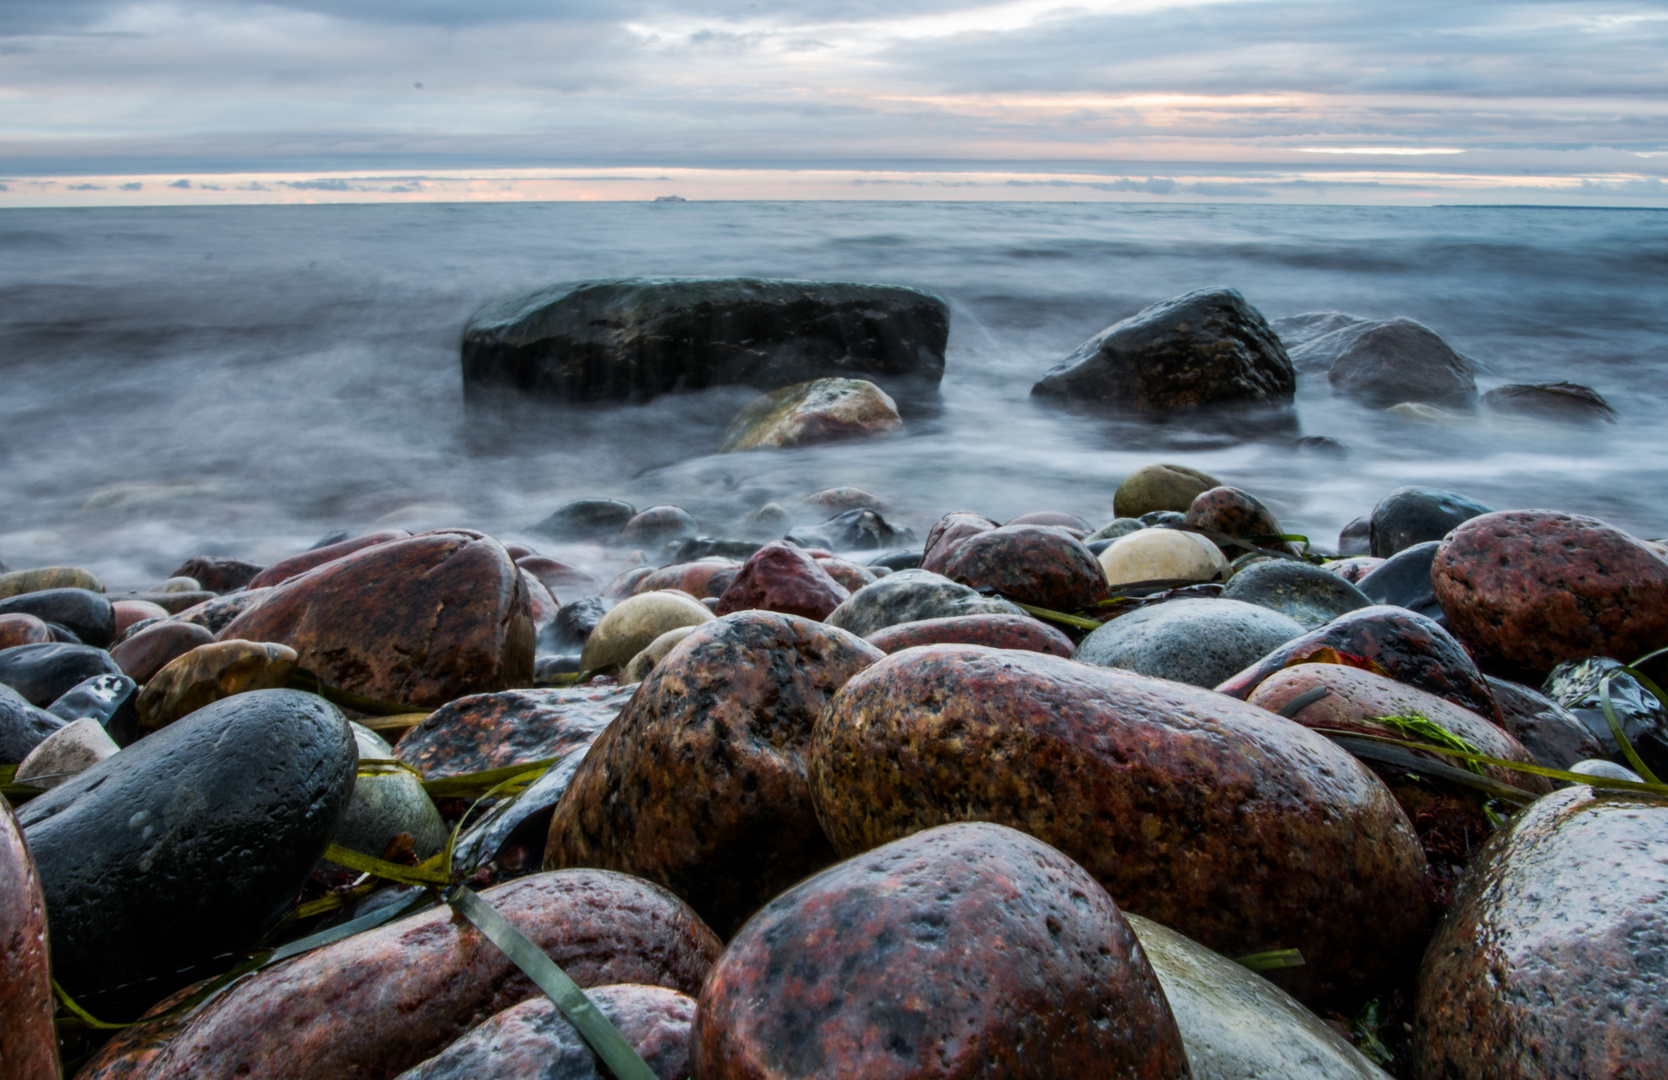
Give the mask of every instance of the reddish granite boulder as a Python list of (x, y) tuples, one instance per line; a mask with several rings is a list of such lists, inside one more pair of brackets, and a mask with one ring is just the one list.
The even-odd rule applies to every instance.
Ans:
[(1075, 650), (1073, 642), (1057, 629), (1029, 616), (987, 614), (930, 619), (898, 624), (881, 629), (865, 638), (868, 642), (888, 654), (912, 647), (939, 644), (970, 644), (1002, 649), (1015, 649), (1046, 653), (1069, 658)]
[(332, 544), (302, 552), (270, 564), (246, 583), (247, 588), (254, 589), (276, 585), (322, 565), (361, 550), (412, 536), (406, 529), (393, 529), (368, 533)]
[(853, 592), (878, 579), (876, 575), (866, 567), (834, 556), (812, 554), (818, 565), (833, 579), (848, 590)]
[(666, 885), (688, 901), (720, 933), (727, 936), (773, 895), (835, 859), (812, 808), (804, 761), (813, 726), (830, 698), (851, 676), (883, 656), (878, 650), (848, 633), (792, 615), (748, 610), (700, 625), (654, 667), (617, 720), (605, 730), (581, 764), (552, 817), (546, 854), (546, 867), (595, 866), (632, 873)]
[(217, 593), (224, 593), (246, 586), (265, 569), (263, 566), (238, 559), (201, 555), (188, 560), (169, 576), (191, 578), (198, 582), (202, 589)]
[(1059, 852), (1019, 832), (992, 824), (953, 824), (915, 834), (834, 866), (776, 898), (733, 940), (704, 986), (691, 1042), (696, 1076), (713, 1080), (859, 1076), (865, 1080), (1106, 1077), (1121, 1080), (1179, 1080), (1190, 1075), (1183, 1044), (1160, 984), (1117, 905), (1085, 871)]
[(594, 595), (600, 592), (603, 583), (593, 575), (579, 568), (552, 558), (535, 554), (516, 558), (517, 566), (531, 574), (542, 582), (559, 603), (564, 595), (571, 597)]
[(393, 540), (353, 552), (275, 587), (259, 604), (235, 618), (218, 637), (284, 643), (298, 651), (301, 665), (334, 686), (384, 701), (431, 709), (466, 694), (497, 691), (531, 682), (534, 638), (527, 600), (518, 569), (498, 542), (478, 533), (452, 530)]
[(0, 615), (0, 650), (20, 645), (50, 643), (54, 638), (50, 629), (45, 622), (32, 615), (16, 613)]
[(1299, 946), (1308, 966), (1269, 973), (1272, 979), (1312, 1006), (1346, 1009), (1394, 982), (1414, 961), (1426, 929), (1425, 860), (1413, 830), (1386, 788), (1353, 757), (1304, 727), (1208, 690), (1035, 653), (966, 646), (934, 646), (893, 654), (856, 676), (835, 696), (813, 734), (809, 765), (817, 815), (838, 852), (854, 854), (926, 827), (959, 820), (995, 821), (1024, 830), (1075, 858), (1130, 911), (1153, 918), (1228, 956)]
[(53, 1019), (57, 1007), (52, 993), (45, 904), (37, 871), (9, 805), (0, 799), (0, 1075), (10, 1080), (56, 1080), (60, 1075), (58, 1041)]
[(974, 535), (999, 528), (1000, 524), (984, 516), (968, 512), (953, 512), (946, 515), (933, 525), (927, 536), (920, 568), (942, 574), (942, 567), (952, 550), (964, 540)]
[(1316, 659), (1364, 668), (1434, 694), (1501, 725), (1503, 721), (1487, 685), (1472, 658), (1437, 622), (1406, 609), (1385, 604), (1350, 611), (1320, 628), (1286, 643), (1237, 675), (1216, 687), (1217, 691), (1244, 700), (1263, 679), (1284, 668)]
[(656, 569), (638, 579), (633, 585), (630, 596), (668, 589), (680, 590), (697, 599), (721, 596), (740, 574), (742, 566), (729, 559), (715, 557), (676, 564)]
[(1640, 540), (1595, 519), (1551, 511), (1490, 512), (1459, 525), (1444, 540), (1431, 569), (1436, 595), (1454, 635), (1484, 654), (1543, 674), (1562, 661), (1604, 656), (1627, 661), (1668, 644), (1668, 561)]
[[(146, 1080), (199, 1080), (206, 1077), (241, 1077), (250, 1080), (312, 1080), (323, 1076), (386, 1080), (438, 1053), (485, 1019), (541, 993), (513, 962), (467, 922), (444, 906), (349, 937), (248, 977), (201, 1006), (164, 1047), (129, 1035), (142, 1064), (135, 1072), (118, 1058), (96, 1060), (80, 1075), (88, 1080), (132, 1076)], [(623, 875), (581, 869), (522, 878), (480, 894), (583, 987), (627, 983), (665, 986), (689, 995), (696, 992), (721, 949), (719, 940), (685, 905), (657, 886)]]
[(1410, 1055), (1415, 1080), (1539, 1080), (1550, 1077), (1668, 1077), (1668, 919), (1668, 871), (1661, 854), (1668, 831), (1668, 802), (1575, 786), (1541, 799), (1515, 816), (1484, 849), (1467, 873), (1457, 902), (1429, 945), (1420, 974)]
[(719, 599), (715, 613), (721, 616), (744, 610), (769, 610), (821, 621), (850, 595), (850, 591), (836, 581), (804, 550), (783, 541), (777, 541), (766, 545), (752, 555)]
[(455, 776), (557, 757), (584, 746), (613, 721), (636, 688), (607, 683), (555, 689), (512, 690), (464, 697), (441, 707), (404, 735), (395, 747), (395, 757), (420, 770), (427, 780)]
[[(1195, 498), (1185, 514), (1185, 524), (1241, 539), (1282, 534), (1283, 530), (1274, 514), (1259, 500), (1240, 489), (1229, 486), (1218, 486), (1202, 493)], [(1258, 545), (1283, 551), (1291, 550), (1285, 542), (1264, 540)]]
[(215, 637), (209, 630), (194, 623), (179, 621), (165, 621), (144, 628), (130, 638), (119, 643), (110, 650), (111, 657), (131, 679), (142, 685), (149, 682), (169, 662), (199, 646), (214, 643)]
[(1094, 604), (1109, 597), (1107, 578), (1098, 559), (1082, 542), (1061, 529), (1039, 525), (1011, 525), (978, 533), (961, 541), (942, 561), (944, 576), (975, 588), (990, 588), (1014, 602), (1068, 611)]

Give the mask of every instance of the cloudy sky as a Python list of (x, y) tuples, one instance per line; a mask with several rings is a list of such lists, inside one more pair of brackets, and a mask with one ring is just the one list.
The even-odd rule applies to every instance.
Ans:
[(366, 199), (705, 196), (1241, 198), (1668, 204), (1668, 4), (1606, 0), (1078, 0), (753, 0), (275, 0), (5, 0), (0, 5), (0, 204)]

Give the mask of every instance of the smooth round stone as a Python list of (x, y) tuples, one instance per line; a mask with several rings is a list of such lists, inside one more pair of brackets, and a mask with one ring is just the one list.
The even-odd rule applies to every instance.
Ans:
[(0, 683), (10, 687), (31, 704), (42, 707), (48, 706), (73, 687), (94, 676), (123, 673), (110, 654), (101, 649), (88, 646), (53, 642), (17, 646), (0, 651)]
[(834, 580), (851, 592), (873, 583), (880, 575), (868, 568), (853, 562), (833, 556), (816, 558), (817, 564)]
[(129, 1015), (198, 977), (191, 966), (252, 946), (283, 915), (322, 854), (352, 792), (357, 755), (343, 714), (320, 697), (289, 690), (265, 690), (217, 702), (101, 762), (25, 805), (18, 817), (39, 866), (51, 922), (54, 972), (74, 997), (109, 1005), (108, 1014)]
[(399, 740), (394, 756), (420, 770), (425, 779), (440, 779), (561, 757), (585, 746), (617, 717), (634, 688), (607, 682), (559, 688), (515, 690), (463, 697), (436, 710)]
[(851, 486), (839, 486), (820, 490), (804, 496), (798, 500), (802, 504), (828, 514), (842, 514), (853, 510), (870, 509), (880, 512), (889, 512), (890, 508), (886, 501), (869, 491)]
[(878, 386), (865, 380), (846, 378), (821, 378), (775, 389), (740, 409), (725, 430), (719, 449), (720, 453), (765, 448), (788, 448), (889, 435), (903, 428), (895, 400)]
[(698, 535), (700, 530), (698, 521), (688, 512), (677, 506), (664, 505), (649, 508), (634, 515), (620, 529), (619, 542), (628, 546), (659, 547), (668, 542)]
[(973, 644), (1005, 649), (1017, 649), (1070, 657), (1076, 648), (1070, 639), (1057, 629), (1029, 616), (989, 614), (932, 619), (893, 625), (868, 635), (868, 642), (888, 654), (912, 647), (937, 644)]
[[(400, 1080), (614, 1080), (582, 1037), (548, 998), (537, 997), (499, 1013), (429, 1060), (399, 1075)], [(689, 1075), (689, 1038), (697, 1003), (690, 997), (662, 987), (625, 985), (590, 988), (585, 995), (643, 1060), (657, 1080), (686, 1080)]]
[(944, 576), (977, 589), (988, 588), (1015, 602), (1068, 612), (1093, 605), (1108, 597), (1106, 577), (1092, 552), (1070, 533), (1049, 525), (1012, 524), (968, 537), (954, 547), (942, 564)]
[(32, 704), (10, 687), (0, 683), (0, 764), (16, 764), (21, 762), (41, 743), (65, 725), (65, 720)]
[(812, 729), (831, 696), (853, 675), (883, 656), (877, 649), (845, 632), (793, 615), (749, 610), (700, 625), (648, 675), (619, 716), (587, 754), (552, 817), (546, 856), (547, 868), (591, 866), (631, 873), (661, 883), (685, 899), (720, 934), (728, 935), (780, 890), (834, 860), (812, 807), (804, 760)]
[(1161, 985), (1179, 1029), (1194, 1080), (1391, 1080), (1386, 1074), (1312, 1012), (1264, 978), (1159, 923), (1127, 912), (1126, 917)]
[(279, 643), (227, 640), (197, 647), (171, 661), (145, 685), (137, 701), (140, 730), (151, 733), (220, 699), (252, 691), (283, 688), (297, 667), (297, 651)]
[(1086, 520), (1075, 515), (1053, 511), (1039, 511), (1019, 515), (1002, 524), (1006, 526), (1023, 525), (1035, 525), (1057, 527), (1072, 533), (1080, 540), (1094, 529)]
[[(380, 857), (397, 835), (403, 834), (411, 838), (415, 855), (422, 860), (442, 851), (448, 840), (450, 831), (416, 775), (403, 770), (356, 776), (347, 808), (332, 838), (332, 843), (374, 857)], [(356, 747), (361, 762), (395, 760), (392, 749), (376, 734), (355, 724)]]
[(115, 616), (116, 641), (120, 639), (131, 627), (141, 622), (167, 618), (171, 612), (160, 605), (148, 601), (130, 600), (114, 600), (111, 605)]
[(923, 556), (921, 552), (903, 550), (890, 552), (869, 559), (864, 565), (876, 574), (877, 578), (891, 572), (921, 568)]
[(1493, 512), (1493, 508), (1454, 492), (1419, 486), (1407, 486), (1391, 490), (1374, 508), (1370, 517), (1370, 555), (1384, 559), (1416, 544), (1443, 539), (1450, 531), (1470, 519)]
[(104, 649), (114, 642), (116, 631), (116, 617), (110, 601), (104, 594), (81, 588), (54, 588), (25, 593), (0, 601), (0, 615), (15, 613), (32, 615), (47, 623), (67, 627), (83, 643)]
[(1441, 541), (1427, 541), (1401, 550), (1361, 578), (1356, 586), (1376, 604), (1388, 604), (1406, 608), (1435, 619), (1443, 618), (1442, 610), (1435, 597), (1431, 568), (1441, 545)]
[(179, 576), (175, 576), (162, 580), (151, 585), (143, 591), (158, 593), (188, 593), (206, 591), (195, 578)]
[(68, 722), (35, 747), (18, 765), (14, 779), (16, 783), (48, 789), (55, 787), (118, 752), (119, 748), (97, 721), (89, 717)]
[(1118, 907), (1100, 886), (1065, 855), (1013, 829), (981, 823), (949, 825), (914, 834), (834, 866), (782, 894), (745, 926), (719, 960), (702, 991), (691, 1043), (697, 1077), (795, 1078), (812, 1076), (952, 1080), (1001, 1076), (1039, 1080), (1096, 1076), (1158, 1080), (1190, 1076), (1182, 1040), (1158, 982)]
[(8, 1080), (60, 1080), (59, 1042), (53, 1019), (57, 1006), (52, 990), (45, 903), (37, 870), (9, 804), (0, 799), (0, 1066)]
[(766, 545), (751, 556), (719, 598), (714, 612), (720, 616), (751, 609), (774, 611), (821, 621), (850, 596), (850, 591), (836, 581), (804, 550), (784, 541), (777, 541)]
[[(651, 575), (656, 573), (661, 569), (681, 568), (702, 560), (679, 560), (666, 567), (657, 568), (647, 564), (629, 566), (606, 584), (599, 595), (608, 600), (617, 600), (634, 595), (639, 591), (639, 586)], [(720, 559), (714, 558), (705, 561), (721, 565)], [(665, 580), (677, 581), (676, 576)]]
[(48, 711), (66, 721), (92, 718), (121, 746), (129, 745), (139, 737), (137, 704), (138, 688), (134, 680), (123, 674), (93, 676), (66, 692), (53, 702)]
[(1024, 615), (1024, 611), (1006, 600), (983, 596), (970, 587), (923, 569), (898, 570), (854, 593), (825, 619), (826, 624), (865, 637), (888, 626), (936, 618), (984, 614)]
[(1549, 768), (1567, 768), (1569, 763), (1589, 758), (1603, 757), (1606, 753), (1605, 745), (1573, 712), (1534, 689), (1515, 683), (1485, 675), (1485, 680), (1501, 712), (1506, 730), (1522, 743), (1538, 763)]
[(1340, 532), (1337, 551), (1341, 557), (1348, 558), (1371, 556), (1371, 519), (1367, 515), (1351, 520)]
[(1135, 518), (1114, 518), (1111, 522), (1094, 531), (1083, 538), (1086, 544), (1091, 544), (1102, 541), (1114, 541), (1146, 527), (1142, 522)]
[[(201, 1080), (206, 1077), (255, 1077), (261, 1080), (316, 1080), (327, 1077), (393, 1077), (439, 1053), (498, 1012), (543, 995), (508, 956), (448, 907), (441, 906), (356, 934), (250, 976), (217, 995), (179, 1024), (166, 1046), (97, 1058), (83, 1070), (89, 1080), (133, 1076), (122, 1057), (139, 1061), (145, 1080)], [(602, 871), (577, 870), (533, 875), (480, 891), (480, 895), (584, 988), (624, 984), (661, 986), (692, 996), (723, 947), (711, 930), (670, 893), (643, 880)]]
[(1302, 624), (1274, 610), (1230, 599), (1177, 599), (1136, 609), (1099, 627), (1080, 642), (1073, 657), (1079, 662), (1128, 671), (1211, 689), (1284, 643), (1305, 633)]
[(308, 550), (275, 562), (261, 571), (247, 582), (247, 588), (251, 590), (274, 586), (316, 568), (361, 550), (410, 537), (410, 533), (402, 528), (377, 531), (316, 546)]
[(102, 581), (90, 572), (80, 568), (68, 567), (44, 567), (0, 573), (0, 600), (28, 593), (63, 588), (82, 589), (103, 594), (106, 590)]
[(217, 593), (225, 593), (248, 585), (266, 567), (233, 558), (199, 555), (188, 560), (172, 574), (170, 578), (189, 578), (198, 582), (203, 589)]
[[(1282, 534), (1283, 529), (1272, 511), (1258, 499), (1240, 489), (1229, 486), (1219, 486), (1202, 493), (1196, 497), (1185, 513), (1185, 523), (1236, 538), (1269, 537)], [(1264, 539), (1258, 545), (1278, 550), (1289, 550), (1283, 541)]]
[(947, 514), (935, 523), (927, 535), (919, 567), (937, 573), (942, 573), (943, 564), (959, 544), (972, 536), (998, 528), (1000, 524), (989, 518), (970, 512), (958, 511)]
[[(756, 552), (762, 544), (755, 542), (724, 537), (696, 536), (675, 544), (668, 544), (661, 554), (660, 560), (665, 566), (714, 558), (734, 559), (738, 564)], [(614, 595), (611, 586), (602, 593), (606, 596)]]
[(1668, 867), (1659, 855), (1668, 827), (1668, 805), (1661, 800), (1575, 786), (1542, 798), (1514, 815), (1469, 869), (1457, 902), (1429, 945), (1419, 977), (1411, 1042), (1412, 1075), (1420, 1080), (1454, 1077), (1653, 1077), (1668, 1075), (1668, 971), (1660, 961), (1668, 952)]
[(218, 633), (243, 613), (265, 602), (273, 593), (273, 587), (262, 587), (257, 589), (249, 589), (221, 597), (212, 597), (175, 613), (172, 621), (200, 626), (212, 633)]
[(1221, 594), (1222, 599), (1240, 601), (1276, 611), (1294, 620), (1308, 630), (1316, 629), (1340, 615), (1369, 606), (1373, 602), (1357, 588), (1328, 569), (1292, 560), (1272, 559), (1242, 567), (1234, 574)]
[(14, 614), (0, 615), (0, 650), (6, 649), (21, 645), (49, 643), (53, 641), (52, 631), (44, 621), (32, 615), (18, 613)]
[(1567, 771), (1597, 778), (1620, 780), (1636, 783), (1644, 783), (1643, 779), (1631, 770), (1611, 761), (1603, 759), (1586, 759), (1567, 766)]
[(531, 527), (529, 531), (556, 541), (611, 541), (636, 514), (636, 509), (629, 504), (618, 500), (589, 498), (571, 501), (562, 505)]
[(933, 646), (894, 653), (854, 677), (835, 697), (814, 730), (808, 764), (819, 819), (840, 854), (858, 853), (924, 828), (959, 820), (993, 821), (1024, 830), (1074, 858), (1128, 909), (1155, 918), (1228, 956), (1300, 946), (1309, 964), (1269, 975), (1311, 1006), (1348, 1009), (1390, 985), (1414, 962), (1427, 927), (1426, 862), (1414, 831), (1384, 785), (1352, 756), (1302, 726), (1208, 690), (1040, 654), (966, 646)]
[(695, 561), (677, 563), (656, 569), (639, 579), (632, 587), (632, 595), (665, 590), (677, 590), (701, 600), (721, 597), (741, 573), (742, 564), (723, 556), (709, 556)]
[(139, 684), (147, 683), (170, 661), (199, 646), (214, 643), (214, 634), (207, 629), (194, 623), (167, 621), (147, 626), (112, 648), (109, 655), (130, 678)]
[(657, 591), (639, 594), (623, 600), (604, 615), (586, 639), (580, 661), (581, 670), (590, 671), (625, 664), (660, 635), (676, 627), (694, 625), (712, 620), (716, 617), (694, 597), (679, 591)]
[(1229, 564), (1214, 544), (1201, 535), (1170, 529), (1144, 529), (1117, 540), (1100, 554), (1099, 560), (1108, 583), (1112, 588), (1149, 582), (1205, 582), (1229, 576)]
[(1485, 653), (1535, 671), (1548, 671), (1561, 662), (1599, 656), (1629, 661), (1668, 644), (1668, 560), (1634, 537), (1594, 519), (1552, 511), (1509, 511), (1478, 516), (1455, 529), (1438, 551), (1432, 571), (1436, 597), (1457, 637)]
[(560, 605), (544, 584), (533, 575), (519, 568), (517, 572), (521, 583), (522, 591), (527, 600), (527, 613), (534, 630), (535, 642), (542, 635), (548, 632), (560, 609)]
[(1114, 513), (1117, 518), (1137, 518), (1154, 511), (1172, 511), (1185, 514), (1199, 494), (1222, 485), (1220, 481), (1210, 475), (1183, 465), (1167, 464), (1154, 464), (1141, 467), (1124, 479), (1117, 489), (1114, 498)]
[(620, 681), (622, 686), (643, 681), (666, 654), (697, 628), (693, 625), (673, 629), (657, 637), (628, 663), (622, 671)]
[(1358, 586), (1359, 581), (1388, 560), (1363, 555), (1333, 560), (1324, 563), (1321, 568), (1340, 577), (1350, 583)]

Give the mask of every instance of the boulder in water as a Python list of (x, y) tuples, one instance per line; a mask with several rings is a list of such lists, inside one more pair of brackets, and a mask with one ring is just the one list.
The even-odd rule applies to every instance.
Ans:
[(1380, 408), (1408, 401), (1463, 408), (1476, 405), (1475, 366), (1430, 329), (1410, 319), (1366, 320), (1343, 316), (1328, 331), (1310, 337), (1292, 348), (1291, 358), (1301, 371), (1326, 370), (1334, 391)]
[(699, 522), (687, 511), (677, 506), (663, 505), (648, 508), (634, 515), (621, 526), (618, 539), (624, 545), (658, 548), (670, 541), (685, 539), (699, 534)]
[(875, 384), (860, 379), (824, 378), (777, 389), (748, 404), (737, 413), (724, 433), (720, 453), (765, 448), (788, 448), (887, 435), (900, 431), (902, 424), (895, 401)]
[(820, 548), (837, 551), (881, 550), (915, 542), (915, 535), (911, 529), (893, 527), (878, 513), (869, 509), (857, 509), (845, 512), (814, 527), (794, 529), (788, 533), (786, 539), (803, 547)]
[(531, 527), (530, 531), (556, 541), (609, 541), (615, 539), (626, 524), (636, 516), (636, 510), (631, 504), (617, 500), (602, 498), (584, 498), (564, 503)]
[(1499, 414), (1579, 423), (1616, 422), (1616, 412), (1594, 388), (1572, 382), (1562, 381), (1553, 383), (1503, 385), (1486, 392), (1480, 400), (1486, 409)]
[(1115, 618), (1083, 638), (1074, 655), (1078, 661), (1103, 667), (1116, 668), (1210, 689), (1286, 642), (1304, 634), (1304, 626), (1289, 617), (1271, 609), (1231, 599), (1201, 598), (1172, 600), (1143, 607)]

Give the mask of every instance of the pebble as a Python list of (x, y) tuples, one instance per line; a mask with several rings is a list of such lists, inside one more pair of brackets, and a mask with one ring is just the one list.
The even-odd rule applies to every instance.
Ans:
[(1024, 834), (995, 824), (951, 824), (905, 837), (834, 866), (778, 896), (735, 937), (704, 985), (691, 1041), (695, 1076), (781, 1078), (812, 1076), (952, 1080), (1001, 1076), (1029, 1080), (1095, 1076), (1176, 1080), (1190, 1076), (1182, 1040), (1160, 985), (1118, 906), (1072, 859)]
[(1299, 946), (1309, 963), (1270, 976), (1312, 1007), (1348, 1008), (1393, 984), (1415, 960), (1427, 926), (1426, 863), (1414, 831), (1385, 787), (1353, 757), (1299, 725), (1208, 690), (1040, 654), (966, 646), (935, 646), (894, 653), (852, 678), (836, 695), (813, 733), (809, 765), (817, 816), (840, 854), (853, 855), (922, 829), (958, 820), (992, 821), (1023, 829), (1075, 859), (1129, 910), (1158, 920), (1229, 956)]
[(619, 543), (629, 546), (660, 547), (670, 541), (679, 541), (699, 534), (699, 524), (693, 515), (677, 506), (663, 505), (648, 508), (634, 515), (620, 528)]
[(1003, 649), (1017, 649), (1070, 657), (1075, 649), (1073, 642), (1062, 632), (1036, 619), (1021, 615), (986, 614), (929, 619), (892, 625), (868, 635), (867, 642), (888, 654), (912, 647), (937, 644), (971, 644)]
[(398, 741), (394, 756), (419, 770), (427, 780), (451, 777), (559, 757), (586, 745), (615, 719), (635, 688), (607, 683), (562, 688), (513, 690), (462, 697), (436, 710)]
[(1369, 518), (1370, 555), (1385, 559), (1405, 549), (1424, 542), (1441, 540), (1451, 531), (1468, 520), (1493, 512), (1493, 508), (1457, 493), (1428, 487), (1406, 486), (1393, 489), (1376, 504)]
[(1114, 495), (1114, 512), (1117, 519), (1136, 519), (1155, 511), (1171, 511), (1185, 514), (1195, 498), (1206, 491), (1221, 486), (1221, 482), (1208, 474), (1184, 465), (1170, 464), (1153, 464), (1139, 468), (1120, 483)]
[(1024, 611), (1006, 600), (983, 596), (970, 587), (923, 569), (898, 570), (854, 593), (825, 619), (827, 625), (846, 630), (860, 637), (866, 637), (887, 626), (936, 618), (984, 614), (1024, 615)]
[(1119, 517), (1082, 538), (1086, 544), (1108, 543), (1146, 527), (1139, 519)]
[(1342, 578), (1347, 582), (1358, 585), (1359, 581), (1388, 560), (1363, 555), (1331, 560), (1323, 564), (1321, 568)]
[(1349, 522), (1340, 532), (1337, 550), (1339, 556), (1347, 559), (1371, 555), (1371, 517), (1363, 515)]
[(175, 576), (152, 584), (145, 591), (149, 593), (161, 593), (165, 594), (184, 593), (192, 593), (206, 591), (195, 578)]
[(320, 566), (361, 550), (410, 537), (410, 533), (403, 529), (391, 529), (373, 532), (315, 547), (271, 564), (244, 584), (251, 590), (274, 586)]
[(37, 869), (9, 804), (0, 799), (0, 1069), (9, 1080), (60, 1080), (59, 1045), (53, 1019), (57, 1007), (51, 987), (52, 974), (45, 906)]
[(106, 592), (104, 584), (97, 576), (84, 569), (72, 567), (42, 567), (0, 573), (0, 600), (35, 592), (63, 588), (81, 589), (99, 593)]
[(1229, 564), (1213, 542), (1200, 535), (1173, 529), (1148, 528), (1132, 533), (1113, 542), (1098, 558), (1108, 583), (1114, 589), (1123, 586), (1162, 582), (1187, 583), (1212, 581), (1230, 576)]
[(712, 620), (715, 616), (695, 598), (684, 592), (667, 590), (638, 594), (622, 601), (604, 615), (586, 639), (580, 661), (581, 671), (593, 671), (625, 664), (660, 635), (679, 626), (693, 625)]
[[(383, 855), (392, 840), (402, 834), (411, 839), (412, 853), (421, 861), (443, 850), (451, 833), (416, 775), (402, 769), (387, 772), (361, 773), (355, 777), (351, 798), (330, 842), (351, 850), (376, 857)], [(360, 763), (397, 760), (386, 742), (375, 733), (357, 724), (352, 726)]]
[(859, 509), (871, 509), (882, 513), (891, 511), (889, 505), (877, 495), (864, 489), (851, 486), (838, 486), (813, 492), (800, 498), (798, 503), (823, 513), (836, 515)]
[(1340, 615), (1373, 605), (1373, 601), (1358, 588), (1332, 570), (1293, 560), (1268, 560), (1241, 567), (1228, 582), (1221, 595), (1223, 600), (1234, 600), (1257, 605), (1283, 614), (1309, 630), (1316, 629)]
[(775, 611), (820, 621), (851, 596), (850, 591), (834, 579), (804, 550), (784, 541), (777, 541), (766, 545), (751, 556), (719, 598), (715, 613), (720, 616), (751, 609)]
[(793, 526), (794, 518), (790, 511), (778, 503), (770, 502), (749, 513), (742, 519), (741, 528), (743, 535), (750, 539), (766, 541), (782, 538)]
[(51, 588), (24, 593), (0, 601), (0, 615), (16, 613), (32, 615), (47, 623), (66, 627), (84, 644), (105, 649), (114, 642), (116, 631), (116, 617), (110, 601), (103, 593), (80, 588)]
[(1074, 655), (1079, 662), (1109, 668), (1116, 668), (1205, 688), (1216, 686), (1284, 643), (1304, 634), (1303, 625), (1277, 611), (1231, 599), (1178, 599), (1143, 607), (1122, 615), (1093, 631), (1079, 643)]
[(139, 727), (142, 732), (151, 733), (218, 700), (251, 691), (283, 688), (296, 668), (298, 657), (295, 650), (277, 643), (225, 640), (197, 647), (169, 662), (147, 682), (137, 701)]
[(958, 542), (942, 561), (943, 576), (976, 589), (989, 589), (1013, 602), (1070, 612), (1092, 606), (1108, 598), (1107, 578), (1092, 552), (1071, 533), (1051, 525), (1013, 524), (977, 533)]
[(1606, 759), (1589, 759), (1576, 762), (1566, 767), (1567, 771), (1597, 778), (1621, 780), (1634, 783), (1644, 783), (1643, 779), (1631, 770)]
[(47, 789), (53, 788), (118, 752), (119, 748), (96, 719), (82, 718), (65, 723), (34, 748), (18, 765), (14, 779), (16, 783)]
[(123, 673), (110, 654), (92, 646), (54, 642), (16, 646), (0, 651), (0, 683), (10, 687), (31, 704), (42, 707), (49, 706), (66, 692), (87, 679), (100, 675)]
[(33, 615), (19, 614), (0, 615), (0, 651), (20, 645), (49, 643), (53, 641), (52, 632), (46, 623)]
[(895, 400), (879, 387), (867, 380), (844, 378), (822, 378), (789, 386), (768, 393), (740, 409), (722, 436), (719, 452), (731, 452), (763, 448), (789, 448), (862, 438), (873, 438), (895, 433), (903, 427)]
[(214, 643), (214, 634), (201, 625), (180, 621), (163, 621), (148, 626), (114, 646), (110, 651), (110, 656), (128, 676), (138, 683), (148, 683), (167, 663), (199, 646)]

